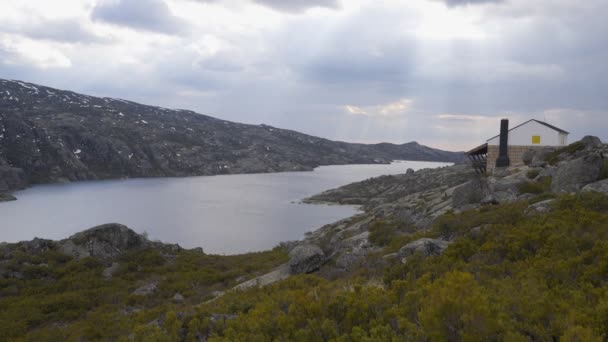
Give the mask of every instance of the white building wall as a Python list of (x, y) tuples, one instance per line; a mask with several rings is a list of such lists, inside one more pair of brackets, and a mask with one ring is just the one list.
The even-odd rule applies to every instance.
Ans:
[[(527, 122), (528, 123), (509, 131), (508, 144), (511, 146), (562, 146), (567, 144), (567, 139), (567, 135), (559, 132), (546, 126), (534, 121)], [(487, 141), (489, 146), (498, 146), (500, 142), (500, 137), (498, 136)], [(540, 136), (540, 144), (532, 144), (532, 136)], [(566, 138), (559, 138), (565, 136)]]

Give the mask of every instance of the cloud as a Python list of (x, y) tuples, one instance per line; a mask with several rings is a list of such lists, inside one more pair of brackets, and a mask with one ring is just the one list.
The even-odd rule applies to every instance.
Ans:
[(183, 32), (187, 29), (188, 24), (173, 14), (167, 4), (162, 0), (101, 0), (94, 8), (91, 14), (91, 19), (117, 25), (128, 27), (135, 29), (168, 34), (178, 34)]
[(396, 101), (388, 103), (371, 106), (363, 106), (345, 105), (344, 108), (347, 113), (354, 115), (362, 115), (377, 118), (381, 118), (385, 119), (390, 118), (400, 118), (409, 111), (412, 107), (413, 100), (409, 99), (401, 99)]
[(18, 65), (29, 64), (40, 69), (63, 68), (68, 68), (72, 66), (72, 61), (64, 54), (61, 51), (46, 43), (28, 39), (20, 38), (16, 39), (0, 33), (0, 63), (5, 64), (5, 67), (9, 65)]
[(443, 2), (447, 5), (451, 7), (460, 6), (473, 5), (489, 3), (500, 3), (505, 1), (503, 0), (438, 0)]
[(108, 42), (108, 40), (93, 33), (85, 28), (82, 22), (76, 20), (64, 19), (60, 19), (56, 20), (39, 20), (28, 25), (23, 25), (15, 31), (34, 39), (48, 40), (60, 42), (77, 43), (103, 43)]
[(299, 13), (304, 12), (309, 9), (319, 7), (332, 9), (336, 9), (340, 7), (338, 0), (253, 0), (254, 2), (271, 8), (279, 11), (291, 13)]

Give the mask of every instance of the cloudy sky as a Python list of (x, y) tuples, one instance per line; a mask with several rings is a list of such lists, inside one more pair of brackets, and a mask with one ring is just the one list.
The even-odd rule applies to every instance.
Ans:
[(450, 150), (468, 149), (498, 133), (499, 118), (509, 117), (513, 125), (534, 117), (571, 131), (571, 141), (591, 133), (608, 141), (608, 14), (607, 0), (381, 0), (0, 0), (0, 78), (17, 79), (94, 95), (117, 97), (159, 106), (190, 109), (223, 119), (256, 124), (264, 123), (333, 139), (357, 142), (402, 142), (413, 141)]

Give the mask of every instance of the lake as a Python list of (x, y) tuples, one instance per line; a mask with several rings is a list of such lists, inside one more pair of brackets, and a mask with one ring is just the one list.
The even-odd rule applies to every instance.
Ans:
[(357, 212), (357, 207), (350, 206), (301, 204), (300, 200), (326, 190), (380, 175), (405, 173), (408, 168), (417, 169), (450, 165), (443, 163), (399, 161), (388, 165), (355, 165), (319, 167), (312, 172), (209, 176), (178, 178), (157, 178), (78, 182), (67, 184), (38, 185), (15, 194), (19, 201), (0, 203), (0, 241), (13, 242), (32, 239), (36, 237), (58, 240), (96, 225), (113, 222), (122, 223), (140, 233), (147, 232), (149, 238), (169, 243), (177, 243), (186, 248), (203, 247), (206, 253), (223, 254), (233, 254), (270, 249), (282, 241), (301, 239), (307, 231), (315, 230), (326, 224), (351, 216)]

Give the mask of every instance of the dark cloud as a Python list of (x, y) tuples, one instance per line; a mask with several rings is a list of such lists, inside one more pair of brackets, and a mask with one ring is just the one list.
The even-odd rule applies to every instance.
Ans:
[(162, 0), (104, 0), (96, 5), (91, 14), (91, 19), (102, 21), (113, 24), (129, 27), (135, 29), (170, 34), (177, 34), (185, 31), (187, 23), (172, 14), (167, 4)]
[(298, 13), (306, 11), (308, 9), (316, 7), (321, 7), (333, 9), (340, 8), (338, 0), (253, 0), (254, 2), (274, 9), (280, 11), (292, 13)]
[(443, 2), (449, 6), (451, 7), (458, 6), (473, 5), (477, 4), (492, 3), (500, 3), (506, 1), (504, 0), (437, 0)]

